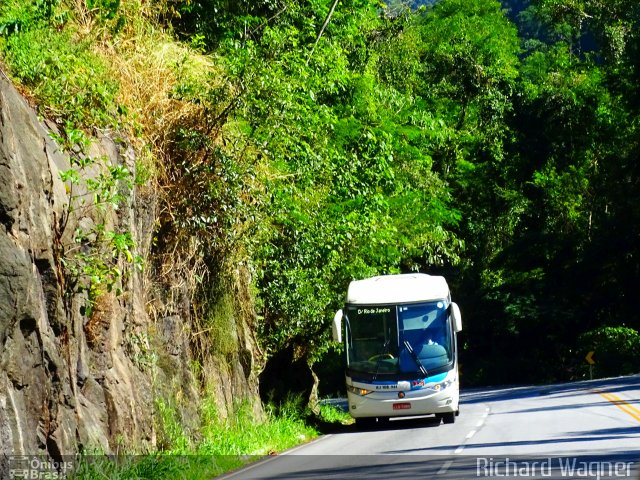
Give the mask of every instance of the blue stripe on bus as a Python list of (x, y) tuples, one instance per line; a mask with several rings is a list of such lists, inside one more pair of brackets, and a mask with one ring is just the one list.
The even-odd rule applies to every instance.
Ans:
[[(399, 382), (404, 380), (390, 381), (374, 381), (352, 377), (353, 382), (365, 383), (373, 385), (395, 385)], [(431, 383), (438, 383), (444, 381), (444, 380), (449, 372), (445, 372), (422, 379), (418, 379), (417, 381), (423, 381), (424, 384)], [(417, 380), (407, 380), (411, 382), (415, 382)]]

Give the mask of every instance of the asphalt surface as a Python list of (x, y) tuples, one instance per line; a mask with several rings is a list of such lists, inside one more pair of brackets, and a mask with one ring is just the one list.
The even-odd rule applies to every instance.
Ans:
[(484, 478), (531, 478), (548, 479), (577, 478), (598, 480), (624, 478), (640, 480), (640, 375), (612, 379), (555, 385), (463, 391), (461, 397), (461, 414), (453, 425), (438, 424), (432, 416), (391, 421), (388, 425), (362, 430), (352, 426), (339, 432), (326, 435), (311, 443), (263, 460), (221, 478), (228, 479), (392, 479), (440, 478), (451, 479)]

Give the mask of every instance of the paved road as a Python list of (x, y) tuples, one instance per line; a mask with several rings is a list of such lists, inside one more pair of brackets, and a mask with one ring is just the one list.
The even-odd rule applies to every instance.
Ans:
[(383, 428), (360, 431), (353, 427), (342, 432), (327, 435), (312, 443), (258, 463), (224, 478), (229, 479), (394, 479), (438, 478), (455, 479), (478, 478), (585, 478), (597, 480), (619, 478), (640, 479), (640, 375), (613, 379), (547, 386), (476, 390), (463, 392), (461, 400), (461, 414), (454, 425), (439, 425), (430, 417), (393, 421)]

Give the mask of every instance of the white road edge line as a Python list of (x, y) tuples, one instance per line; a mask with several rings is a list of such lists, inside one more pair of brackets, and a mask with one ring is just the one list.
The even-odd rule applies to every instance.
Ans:
[(241, 474), (245, 474), (250, 471), (276, 459), (278, 456), (267, 456), (255, 462), (247, 464), (234, 470), (227, 472), (216, 478), (219, 480), (224, 480), (238, 478), (244, 478), (238, 476)]
[(468, 439), (472, 438), (475, 434), (476, 432), (477, 434), (477, 430), (471, 430), (467, 435), (465, 438), (468, 440)]
[(327, 439), (333, 436), (333, 434), (327, 434), (313, 440), (310, 442), (303, 444), (280, 453), (276, 456), (285, 456), (290, 454), (296, 451), (306, 447), (312, 444), (318, 443), (323, 440)]
[(244, 466), (228, 472), (226, 472), (216, 478), (219, 480), (228, 480), (236, 478), (242, 478), (237, 475), (244, 474), (277, 459), (278, 457), (290, 454), (311, 444), (316, 443), (322, 440), (333, 436), (333, 434), (328, 434), (320, 437), (309, 442), (290, 449), (273, 456), (267, 456), (254, 462), (249, 463)]
[(450, 461), (445, 462), (437, 473), (437, 475), (441, 475), (446, 473), (451, 465), (453, 464), (453, 461), (449, 460)]

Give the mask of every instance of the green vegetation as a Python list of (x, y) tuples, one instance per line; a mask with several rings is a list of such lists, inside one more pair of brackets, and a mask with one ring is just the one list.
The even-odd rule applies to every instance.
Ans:
[(90, 38), (80, 38), (69, 18), (71, 12), (62, 8), (59, 1), (41, 1), (29, 2), (10, 1), (2, 4), (0, 16), (0, 33), (4, 35), (1, 41), (4, 61), (8, 63), (15, 78), (38, 99), (44, 115), (55, 118), (67, 125), (103, 128), (117, 126), (119, 116), (115, 100), (118, 85), (111, 77), (104, 60), (92, 52)]
[(113, 458), (109, 458), (105, 456), (86, 456), (81, 458), (72, 474), (65, 477), (74, 480), (92, 479), (99, 478), (111, 480), (181, 479), (208, 480), (227, 471), (242, 466), (250, 457), (244, 459), (225, 457), (208, 457), (195, 455), (183, 456), (172, 454), (165, 455), (139, 456), (130, 455)]
[[(64, 249), (62, 262), (67, 274), (69, 289), (67, 293), (86, 292), (85, 314), (90, 318), (98, 298), (107, 292), (114, 292), (117, 297), (122, 294), (123, 279), (127, 276), (128, 270), (123, 270), (122, 264), (133, 264), (142, 269), (143, 259), (135, 253), (135, 244), (129, 231), (120, 232), (109, 226), (107, 222), (108, 216), (114, 209), (118, 209), (124, 201), (121, 191), (132, 187), (131, 175), (125, 165), (109, 165), (105, 158), (94, 158), (87, 156), (82, 151), (77, 155), (71, 155), (72, 168), (60, 173), (61, 179), (65, 182), (69, 196), (66, 212), (60, 226), (60, 237), (64, 236), (71, 217), (79, 218), (86, 215), (85, 222), (78, 225), (73, 234), (73, 244)], [(65, 142), (72, 141), (74, 147), (88, 143), (84, 135), (66, 131)]]
[(320, 419), (331, 424), (342, 424), (344, 425), (353, 423), (353, 419), (349, 413), (338, 407), (328, 404), (320, 404), (319, 407), (320, 411), (319, 416)]
[(243, 403), (236, 406), (235, 412), (228, 418), (220, 418), (214, 399), (206, 398), (201, 406), (202, 430), (195, 435), (183, 432), (173, 410), (163, 402), (159, 402), (158, 410), (162, 419), (162, 438), (160, 442), (164, 450), (176, 454), (186, 455), (194, 453), (207, 456), (263, 456), (290, 448), (314, 437), (318, 434), (305, 423), (303, 418), (304, 404), (300, 398), (290, 399), (279, 406), (267, 405), (265, 409), (266, 418), (262, 419), (256, 416), (249, 404)]
[(605, 377), (638, 373), (638, 358), (640, 358), (640, 334), (636, 330), (625, 327), (600, 327), (595, 330), (584, 333), (579, 338), (580, 352), (586, 354), (591, 351), (597, 352), (597, 356), (594, 355), (595, 364), (592, 368), (596, 377)]
[[(259, 340), (267, 356), (288, 348), (312, 364), (330, 351), (329, 323), (351, 279), (376, 274), (417, 271), (446, 274), (466, 322), (460, 341), (464, 384), (536, 382), (585, 377), (584, 351), (595, 350), (604, 374), (638, 371), (637, 341), (640, 319), (635, 299), (640, 273), (640, 89), (640, 5), (634, 0), (609, 1), (532, 0), (515, 25), (498, 0), (443, 0), (413, 12), (394, 1), (393, 14), (376, 0), (342, 0), (319, 39), (331, 0), (277, 0), (241, 1), (215, 0), (139, 1), (5, 0), (0, 6), (0, 55), (9, 72), (42, 113), (60, 125), (61, 144), (79, 145), (78, 132), (114, 128), (130, 139), (144, 163), (135, 185), (154, 183), (163, 191), (154, 247), (157, 262), (176, 261), (171, 273), (194, 290), (195, 364), (206, 365), (200, 356), (217, 349), (222, 357), (234, 348), (218, 335), (230, 328), (229, 318), (241, 308), (220, 286), (239, 269), (248, 274), (257, 310)], [(124, 231), (106, 240), (122, 247), (116, 254), (126, 256), (131, 246)], [(199, 450), (205, 443), (170, 444), (165, 448)], [(260, 451), (242, 444), (234, 452)], [(110, 272), (98, 272), (110, 285)], [(203, 433), (214, 445), (214, 432)]]
[(197, 432), (185, 432), (175, 409), (164, 401), (158, 401), (156, 406), (160, 419), (159, 444), (162, 452), (148, 455), (120, 454), (114, 458), (89, 453), (84, 455), (69, 478), (75, 480), (99, 478), (122, 479), (209, 479), (226, 471), (240, 467), (263, 456), (282, 451), (316, 437), (318, 432), (306, 425), (301, 412), (305, 410), (301, 399), (291, 399), (279, 407), (267, 406), (265, 419), (257, 418), (248, 404), (239, 404), (232, 419), (223, 419), (218, 415), (214, 399), (207, 398), (201, 407), (202, 429)]

